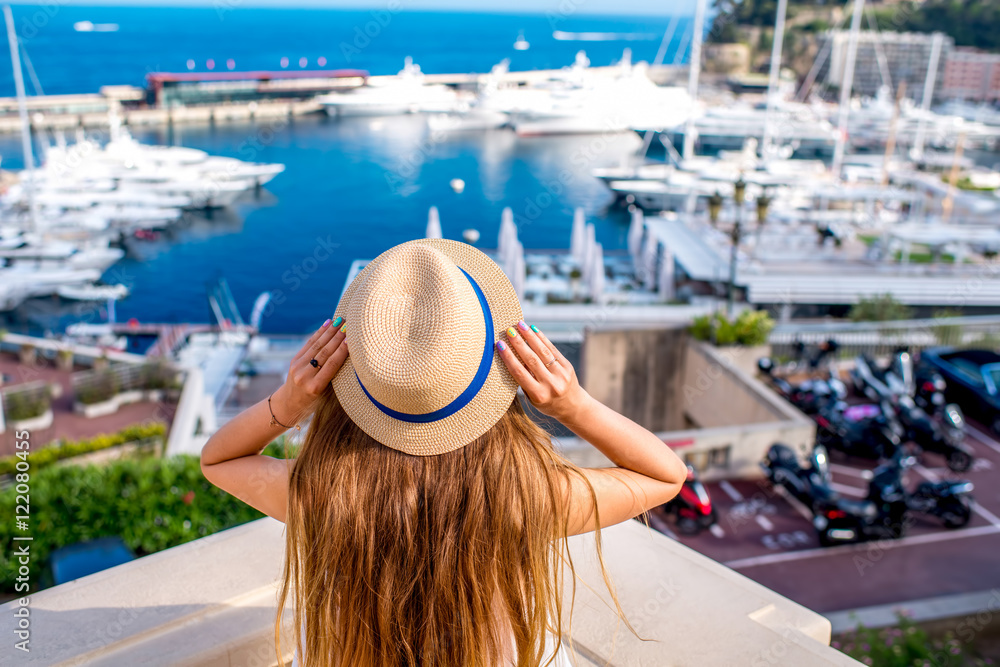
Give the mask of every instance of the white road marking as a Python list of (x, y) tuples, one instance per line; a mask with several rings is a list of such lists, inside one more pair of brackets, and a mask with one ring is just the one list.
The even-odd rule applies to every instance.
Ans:
[[(972, 504), (972, 511), (982, 517), (994, 526), (1000, 528), (1000, 518), (974, 501)], [(926, 479), (932, 482), (936, 482), (940, 481), (940, 477), (931, 471), (919, 465), (913, 468)]]
[(831, 482), (829, 485), (831, 489), (840, 493), (857, 497), (864, 497), (868, 494), (867, 490)]
[(717, 524), (713, 524), (709, 529), (713, 536), (720, 539), (724, 537), (725, 533), (723, 529)]
[(779, 495), (801, 515), (811, 523), (813, 518), (812, 512), (800, 501), (789, 493), (783, 488), (783, 487), (777, 486), (774, 489), (776, 494)]
[(735, 502), (739, 502), (743, 500), (742, 494), (736, 489), (731, 484), (728, 480), (722, 480), (719, 484), (720, 488)]
[(981, 443), (989, 447), (999, 454), (1000, 452), (1000, 444), (978, 429), (967, 425), (966, 433)]
[(955, 540), (989, 535), (1000, 534), (1000, 528), (991, 525), (953, 531), (943, 531), (895, 540), (885, 540), (872, 543), (849, 544), (831, 547), (819, 548), (733, 560), (724, 563), (728, 568), (737, 569), (829, 556), (856, 551), (864, 551), (871, 548), (883, 550), (906, 546)]
[(756, 521), (764, 530), (769, 532), (773, 530), (774, 526), (770, 520), (763, 516), (758, 514), (754, 517)]
[(872, 475), (871, 471), (866, 469), (861, 469), (834, 463), (828, 464), (830, 471), (842, 474), (861, 478), (866, 480), (871, 479)]

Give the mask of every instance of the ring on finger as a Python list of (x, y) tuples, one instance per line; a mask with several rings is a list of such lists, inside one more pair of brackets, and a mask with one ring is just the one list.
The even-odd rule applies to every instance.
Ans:
[(315, 368), (317, 369), (321, 369), (322, 365), (318, 362), (316, 358), (312, 358), (310, 361), (310, 365)]
[(544, 366), (547, 368), (556, 361), (556, 360), (554, 356), (546, 363), (544, 363)]

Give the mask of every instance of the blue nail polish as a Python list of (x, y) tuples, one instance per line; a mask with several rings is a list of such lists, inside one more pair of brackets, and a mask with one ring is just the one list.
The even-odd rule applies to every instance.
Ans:
[(339, 316), (333, 321), (333, 326), (335, 327), (339, 326), (343, 322), (343, 318)]

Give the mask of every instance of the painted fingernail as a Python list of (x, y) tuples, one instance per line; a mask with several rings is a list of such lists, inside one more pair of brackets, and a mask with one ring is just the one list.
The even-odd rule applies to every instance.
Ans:
[(341, 332), (346, 333), (347, 327), (346, 323), (340, 330)]
[(329, 319), (327, 319), (323, 324), (321, 327), (321, 328), (325, 328), (326, 327), (330, 324), (331, 320)]
[(530, 328), (535, 334), (539, 333), (539, 329), (535, 325), (531, 325)]
[(526, 331), (528, 330), (528, 325), (523, 321), (518, 321), (518, 326), (521, 330)]
[(506, 351), (507, 347), (505, 343), (502, 341), (497, 341), (496, 345), (499, 350), (502, 351)]
[(333, 326), (336, 327), (341, 325), (343, 321), (342, 317), (338, 316), (333, 322)]
[(517, 332), (513, 327), (509, 327), (507, 331), (507, 335), (511, 338), (515, 338), (518, 336)]

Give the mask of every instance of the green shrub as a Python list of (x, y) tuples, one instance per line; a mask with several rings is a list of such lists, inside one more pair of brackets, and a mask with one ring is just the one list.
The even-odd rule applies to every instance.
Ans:
[(140, 386), (145, 390), (158, 390), (172, 388), (177, 384), (176, 379), (176, 372), (168, 366), (165, 362), (159, 361), (154, 361), (142, 367), (140, 374)]
[(851, 309), (849, 315), (850, 319), (856, 322), (867, 321), (885, 321), (906, 320), (912, 318), (912, 312), (910, 308), (900, 303), (889, 293), (869, 298), (861, 298)]
[(712, 342), (720, 346), (732, 345), (737, 344), (747, 346), (753, 346), (765, 344), (774, 325), (773, 319), (764, 311), (753, 311), (747, 310), (740, 313), (735, 320), (731, 321), (725, 314), (719, 311), (711, 315), (700, 316), (694, 319), (689, 330), (690, 334), (697, 340)]
[[(33, 590), (37, 589), (52, 550), (82, 541), (117, 535), (140, 556), (160, 551), (262, 517), (261, 513), (208, 482), (201, 473), (199, 458), (190, 454), (165, 459), (120, 460), (105, 466), (57, 466), (30, 473), (31, 500), (30, 529), (26, 532), (16, 531), (12, 520), (0, 522), (0, 583), (5, 593), (13, 593), (18, 564), (14, 556), (14, 534), (33, 536), (30, 578)], [(15, 487), (0, 491), (0, 510), (6, 518), (15, 516)]]
[(871, 629), (861, 625), (832, 643), (831, 645), (864, 664), (880, 667), (909, 667), (919, 665), (933, 665), (937, 667), (976, 667), (993, 663), (976, 657), (950, 632), (940, 639), (931, 639), (926, 632), (903, 615), (899, 615), (899, 625), (893, 628)]
[(120, 388), (117, 376), (109, 370), (105, 370), (97, 373), (92, 380), (83, 386), (75, 389), (76, 400), (85, 405), (90, 405), (103, 402), (112, 398), (118, 393)]
[[(128, 443), (163, 437), (166, 433), (166, 424), (159, 422), (131, 426), (117, 433), (100, 435), (88, 439), (76, 441), (58, 441), (31, 451), (29, 457), (31, 471), (37, 471), (58, 461)], [(18, 459), (16, 455), (0, 457), (0, 475), (13, 473)]]

